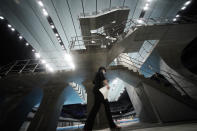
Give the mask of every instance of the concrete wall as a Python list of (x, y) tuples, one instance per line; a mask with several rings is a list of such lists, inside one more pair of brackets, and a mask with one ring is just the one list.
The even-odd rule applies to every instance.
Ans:
[(126, 88), (127, 91), (129, 95), (131, 101), (134, 107), (134, 109), (136, 112), (136, 117), (138, 117), (141, 123), (142, 122), (149, 122), (147, 123), (157, 122), (155, 123), (159, 122), (159, 117), (158, 119), (157, 114), (158, 113), (154, 112), (154, 110), (149, 100), (148, 99), (147, 95), (145, 93), (142, 85), (141, 84), (137, 86), (139, 87), (135, 87), (127, 85)]
[(149, 85), (145, 83), (143, 83), (144, 89), (147, 96), (156, 109), (162, 122), (171, 122), (186, 121), (197, 120), (197, 112), (195, 109), (191, 108), (184, 104), (171, 97), (160, 91), (155, 89), (154, 87)]
[(146, 77), (150, 77), (152, 75), (156, 72), (160, 73), (161, 74), (171, 83), (172, 83), (175, 88), (183, 95), (189, 95), (191, 97), (195, 99), (197, 99), (197, 89), (195, 84), (193, 83), (187, 78), (183, 76), (177, 72), (168, 65), (167, 64), (159, 55), (157, 51), (155, 50), (145, 62), (142, 66), (140, 70)]

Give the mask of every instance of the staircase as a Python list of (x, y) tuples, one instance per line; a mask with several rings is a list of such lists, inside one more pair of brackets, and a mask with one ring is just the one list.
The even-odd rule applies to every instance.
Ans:
[(183, 96), (172, 86), (168, 87), (170, 86), (165, 86), (163, 82), (158, 83), (158, 82), (149, 78), (145, 78), (145, 76), (138, 71), (135, 72), (131, 69), (130, 69), (127, 67), (120, 65), (113, 65), (115, 66), (111, 66), (107, 69), (110, 70), (119, 70), (121, 72), (126, 72), (140, 79), (138, 82), (139, 83), (144, 83), (149, 85), (160, 92), (161, 92), (174, 99), (179, 102), (180, 102), (189, 107), (193, 109), (197, 110), (197, 101), (196, 101), (193, 99), (187, 96)]

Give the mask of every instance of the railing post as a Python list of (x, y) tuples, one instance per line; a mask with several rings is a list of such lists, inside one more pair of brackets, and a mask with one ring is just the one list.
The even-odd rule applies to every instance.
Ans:
[(5, 74), (6, 75), (13, 69), (16, 64), (17, 66), (18, 61), (16, 61)]
[(32, 74), (34, 72), (39, 64), (38, 62), (32, 71)]
[(28, 60), (19, 72), (19, 73), (23, 73), (22, 72), (28, 64), (29, 64), (30, 60)]

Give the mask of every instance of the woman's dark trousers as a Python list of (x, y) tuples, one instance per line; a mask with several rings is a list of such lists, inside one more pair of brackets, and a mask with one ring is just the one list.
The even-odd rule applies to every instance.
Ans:
[(116, 127), (115, 123), (113, 121), (110, 109), (109, 103), (107, 99), (105, 100), (101, 92), (99, 91), (94, 91), (95, 101), (94, 99), (94, 104), (90, 112), (88, 117), (87, 118), (84, 128), (84, 130), (92, 130), (96, 115), (100, 108), (102, 102), (104, 104), (105, 110), (106, 115), (109, 123), (110, 128)]

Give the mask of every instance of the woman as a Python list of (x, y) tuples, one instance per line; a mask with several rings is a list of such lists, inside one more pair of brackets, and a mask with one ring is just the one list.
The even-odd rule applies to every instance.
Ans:
[(93, 82), (94, 86), (93, 91), (95, 97), (94, 101), (95, 100), (94, 104), (91, 110), (87, 119), (84, 127), (84, 131), (91, 131), (93, 127), (94, 122), (96, 115), (99, 110), (101, 103), (103, 103), (105, 107), (105, 111), (107, 116), (108, 122), (109, 120), (109, 125), (111, 129), (120, 129), (120, 127), (116, 126), (112, 118), (112, 115), (111, 115), (109, 103), (107, 99), (104, 99), (104, 97), (100, 91), (98, 90), (104, 86), (107, 86), (108, 90), (110, 88), (106, 79), (104, 75), (106, 73), (106, 69), (104, 67), (100, 67), (97, 73), (96, 74), (95, 78)]

